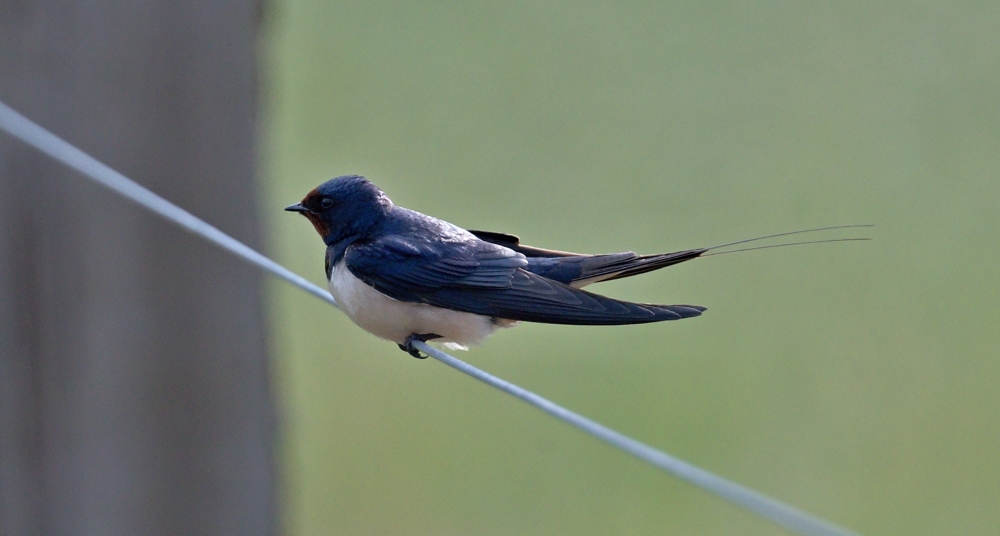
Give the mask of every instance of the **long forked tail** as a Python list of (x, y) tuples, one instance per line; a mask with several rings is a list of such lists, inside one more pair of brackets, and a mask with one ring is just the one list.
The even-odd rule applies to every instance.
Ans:
[(581, 288), (593, 283), (607, 281), (629, 277), (653, 271), (697, 258), (709, 250), (703, 248), (662, 254), (644, 255), (637, 255), (631, 252), (616, 254), (590, 256), (582, 259), (579, 263), (580, 273), (567, 283), (574, 287)]
[[(774, 234), (731, 242), (710, 247), (704, 249), (704, 251), (711, 251), (741, 244), (759, 241), (772, 238), (823, 231), (832, 230), (854, 228), (869, 228), (874, 227), (874, 224), (856, 224), (852, 225), (833, 226), (794, 231)], [(866, 241), (873, 239), (869, 237), (854, 238), (826, 239), (819, 240), (802, 241), (736, 249), (728, 251), (705, 254), (700, 256), (707, 256), (738, 252), (798, 245), (824, 243), (833, 242)]]
[(839, 238), (790, 242), (759, 246), (755, 246), (723, 251), (715, 251), (729, 247), (780, 237), (817, 232), (842, 229), (874, 227), (874, 224), (855, 224), (853, 225), (833, 226), (779, 233), (731, 242), (714, 246), (665, 254), (636, 256), (619, 271), (614, 270), (613, 265), (608, 266), (609, 270), (601, 270), (601, 272), (611, 272), (609, 276), (591, 277), (585, 284), (602, 281), (608, 281), (648, 272), (697, 258), (732, 253), (791, 246), (825, 243), (860, 241), (868, 241), (873, 239), (866, 237)]
[(530, 272), (579, 288), (594, 283), (619, 279), (653, 271), (697, 258), (753, 250), (809, 244), (872, 240), (868, 237), (852, 238), (842, 238), (802, 241), (747, 247), (723, 251), (717, 251), (733, 246), (775, 238), (808, 233), (844, 229), (874, 227), (870, 224), (832, 226), (786, 232), (745, 239), (704, 248), (699, 248), (662, 254), (640, 255), (630, 252), (600, 255), (590, 255), (538, 248), (522, 245), (517, 236), (483, 231), (470, 231), (480, 239), (513, 249), (528, 257)]

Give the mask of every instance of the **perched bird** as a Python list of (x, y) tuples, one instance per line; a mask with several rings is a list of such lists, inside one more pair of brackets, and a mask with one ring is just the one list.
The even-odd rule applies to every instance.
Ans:
[(423, 359), (412, 342), (434, 340), (457, 350), (480, 343), (498, 328), (514, 326), (518, 321), (581, 325), (623, 325), (683, 319), (701, 315), (705, 308), (697, 305), (659, 305), (622, 301), (581, 290), (585, 285), (636, 275), (694, 259), (719, 246), (654, 255), (638, 255), (631, 252), (597, 255), (580, 254), (523, 246), (515, 235), (481, 231), (468, 231), (441, 220), (394, 205), (378, 187), (361, 176), (351, 175), (329, 180), (307, 194), (303, 200), (284, 209), (303, 214), (313, 225), (327, 246), (325, 265), (330, 292), (344, 312), (357, 325), (376, 336), (397, 343), (402, 350)]

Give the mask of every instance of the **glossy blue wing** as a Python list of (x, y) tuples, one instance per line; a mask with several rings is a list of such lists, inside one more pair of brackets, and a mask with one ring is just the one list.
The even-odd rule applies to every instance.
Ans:
[(639, 304), (617, 300), (573, 288), (567, 285), (526, 271), (527, 262), (523, 256), (506, 248), (476, 240), (467, 242), (424, 242), (393, 235), (372, 242), (352, 245), (346, 252), (345, 261), (352, 274), (391, 298), (499, 318), (547, 323), (595, 325), (631, 324), (672, 320), (700, 315), (704, 308), (697, 306)]
[(528, 264), (523, 256), (509, 249), (477, 240), (459, 241), (438, 241), (411, 239), (396, 235), (389, 235), (370, 242), (351, 245), (345, 253), (346, 267), (358, 278), (390, 297), (404, 301), (431, 303), (427, 297), (444, 288), (461, 289), (502, 289), (510, 287), (514, 272)]

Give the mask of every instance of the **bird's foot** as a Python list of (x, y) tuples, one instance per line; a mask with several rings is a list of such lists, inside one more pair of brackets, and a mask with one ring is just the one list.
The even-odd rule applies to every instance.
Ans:
[(422, 355), (413, 345), (414, 340), (424, 342), (434, 339), (441, 338), (441, 336), (433, 333), (425, 334), (417, 334), (415, 333), (408, 336), (403, 344), (398, 344), (399, 348), (414, 357), (420, 359), (426, 359), (428, 355)]

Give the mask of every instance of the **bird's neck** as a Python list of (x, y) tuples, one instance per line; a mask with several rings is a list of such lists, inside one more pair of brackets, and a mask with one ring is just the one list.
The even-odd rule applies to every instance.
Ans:
[(372, 228), (364, 232), (360, 232), (344, 236), (344, 235), (336, 237), (330, 240), (324, 240), (327, 245), (326, 262), (327, 264), (328, 278), (331, 267), (342, 260), (348, 248), (353, 244), (357, 242), (366, 240), (372, 238)]
[(332, 264), (334, 264), (343, 258), (347, 248), (357, 240), (357, 237), (351, 237), (343, 239), (334, 242), (327, 242), (327, 261)]

